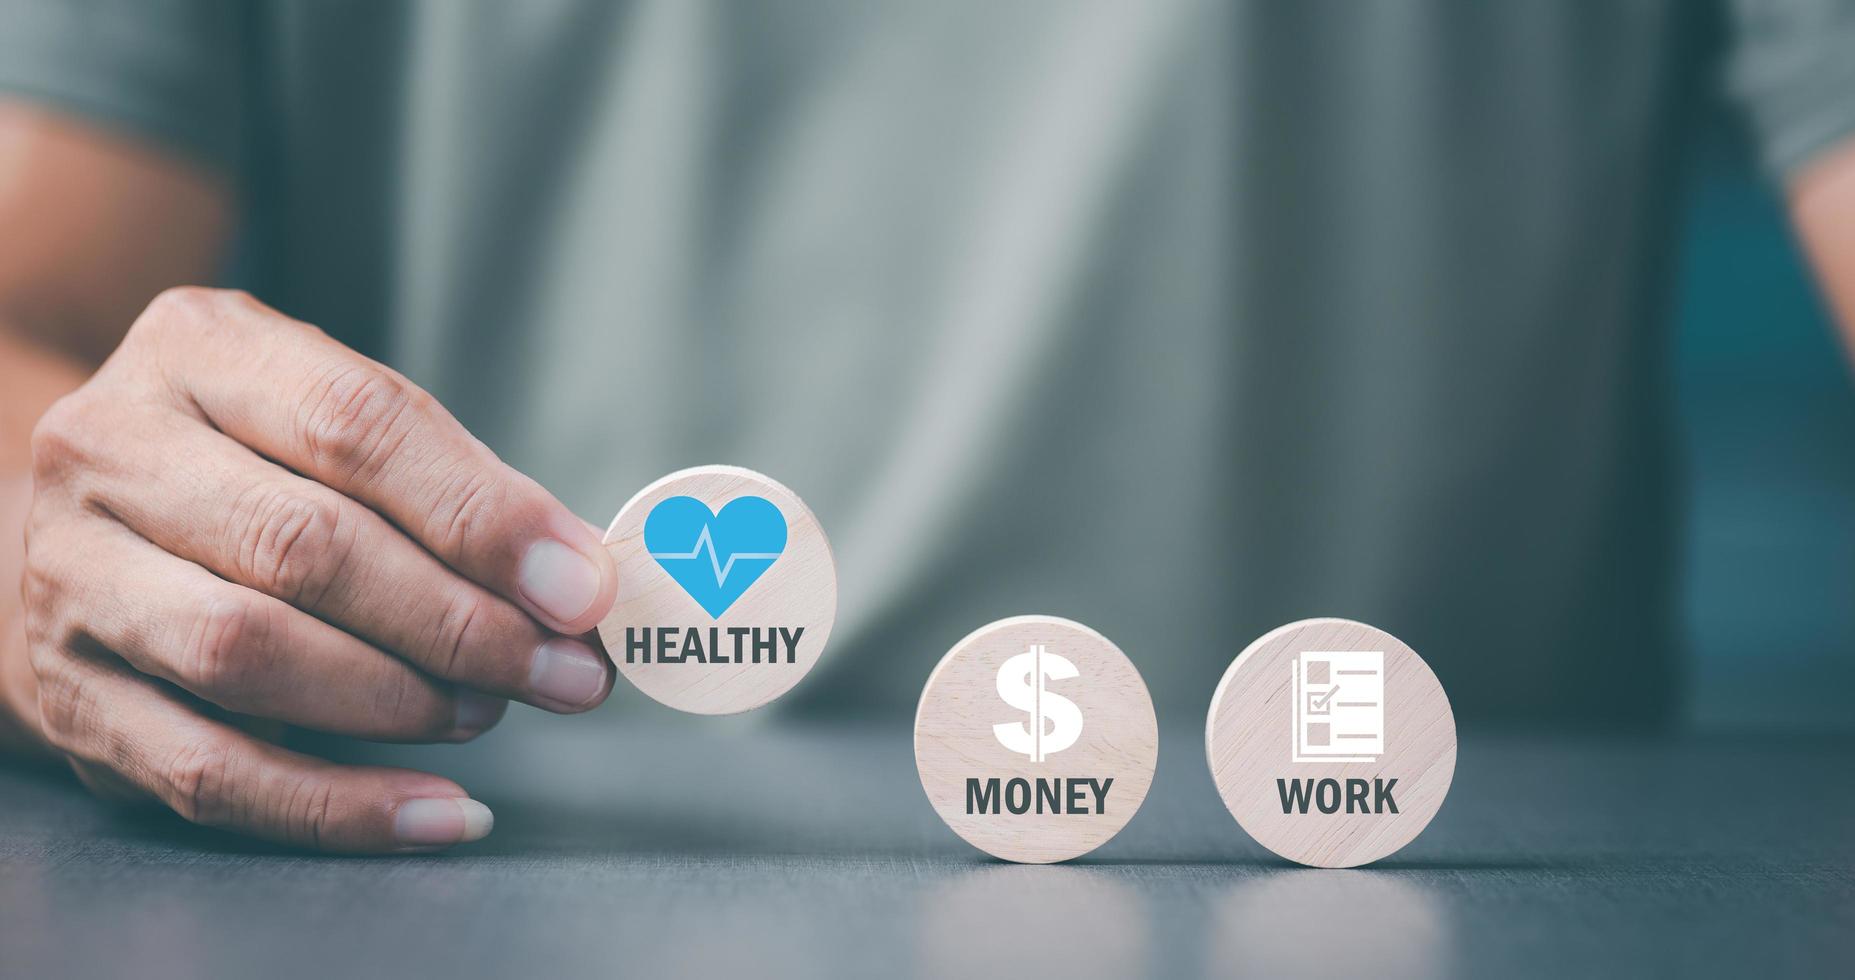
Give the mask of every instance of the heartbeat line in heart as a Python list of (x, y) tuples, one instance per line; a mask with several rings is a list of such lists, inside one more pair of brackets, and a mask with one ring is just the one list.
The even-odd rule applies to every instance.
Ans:
[(713, 570), (717, 587), (723, 586), (737, 561), (746, 560), (774, 560), (780, 557), (781, 552), (742, 552), (732, 554), (725, 563), (721, 562), (713, 545), (709, 526), (704, 525), (692, 549), (686, 553), (668, 553), (650, 552), (651, 557), (660, 560), (692, 560), (701, 558), (705, 551)]

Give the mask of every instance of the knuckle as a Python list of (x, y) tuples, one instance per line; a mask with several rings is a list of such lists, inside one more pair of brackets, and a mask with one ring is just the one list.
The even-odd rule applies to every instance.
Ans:
[(369, 364), (344, 364), (323, 374), (299, 407), (300, 439), (311, 458), (345, 480), (364, 479), (395, 452), (405, 433), (401, 423), (430, 396), (382, 368)]
[(260, 310), (268, 308), (247, 291), (240, 288), (213, 288), (199, 287), (204, 291), (217, 310), (235, 309), (240, 310)]
[(184, 321), (197, 318), (212, 311), (219, 299), (226, 291), (200, 285), (180, 284), (163, 289), (150, 301), (141, 319), (161, 321), (179, 320)]
[(34, 687), (41, 702), (42, 720), (60, 727), (77, 728), (77, 712), (83, 706), (79, 698), (84, 696), (76, 670), (71, 662), (72, 654), (57, 631), (42, 624), (29, 622), (26, 627), (26, 649), (27, 665), (35, 681)]
[(397, 735), (439, 735), (451, 727), (451, 719), (438, 710), (438, 699), (430, 696), (428, 688), (411, 672), (396, 672), (391, 679), (376, 686), (374, 694), (374, 717), (380, 721), (383, 731)]
[(42, 545), (36, 548), (29, 544), (26, 561), (21, 575), (20, 590), (22, 602), (22, 616), (29, 639), (51, 641), (56, 635), (55, 630), (66, 587), (59, 572), (48, 566), (41, 553), (53, 550)]
[(438, 496), (440, 502), (433, 514), (434, 526), (426, 539), (436, 542), (446, 555), (465, 553), (478, 543), (494, 535), (498, 527), (505, 526), (510, 518), (507, 486), (482, 467), (460, 467)]
[(230, 793), (232, 758), (226, 746), (215, 740), (201, 738), (188, 741), (166, 762), (161, 780), (161, 798), (180, 816), (192, 822), (204, 824), (220, 824), (232, 822), (232, 805)]
[(183, 322), (200, 322), (217, 320), (231, 313), (265, 308), (256, 298), (244, 289), (182, 284), (163, 289), (151, 302), (145, 315), (152, 314), (155, 318)]
[(70, 665), (55, 657), (37, 656), (33, 664), (37, 682), (36, 695), (41, 730), (49, 743), (60, 751), (73, 752), (78, 748), (81, 734), (86, 732), (97, 715), (95, 693), (83, 684)]
[(217, 317), (222, 306), (224, 294), (228, 291), (193, 285), (180, 285), (167, 288), (157, 294), (131, 326), (128, 338), (140, 341), (170, 336), (176, 331)]
[(122, 345), (126, 350), (146, 354), (173, 343), (184, 347), (199, 343), (227, 342), (246, 331), (253, 317), (272, 314), (268, 307), (243, 290), (190, 285), (169, 287), (155, 296), (127, 332)]
[(460, 589), (454, 598), (448, 602), (434, 624), (433, 634), (428, 643), (425, 660), (431, 672), (448, 679), (464, 679), (472, 666), (471, 650), (477, 649), (481, 632), (487, 627), (488, 603), (486, 598), (469, 590)]
[(177, 667), (181, 680), (195, 693), (213, 700), (220, 700), (230, 693), (243, 692), (266, 671), (265, 635), (271, 627), (266, 613), (255, 604), (226, 595), (209, 600), (189, 624)]
[(251, 494), (241, 504), (246, 517), (239, 524), (242, 538), (240, 551), (242, 571), (252, 586), (291, 603), (314, 606), (341, 573), (352, 549), (351, 536), (338, 502), (285, 489), (271, 489)]
[(39, 570), (29, 565), (26, 578), (27, 601), (22, 618), (26, 643), (26, 661), (35, 682), (33, 688), (41, 730), (55, 747), (68, 751), (74, 747), (78, 738), (97, 718), (95, 691), (85, 683), (68, 647), (77, 639), (75, 630), (44, 601), (35, 601), (34, 594), (42, 588), (31, 584), (43, 577)]
[(278, 822), (287, 837), (316, 848), (322, 848), (324, 830), (329, 826), (333, 812), (334, 788), (330, 782), (303, 779), (296, 782), (282, 801)]
[(29, 443), (34, 478), (41, 485), (56, 482), (86, 458), (94, 432), (94, 412), (81, 390), (58, 399), (38, 420), (31, 431)]

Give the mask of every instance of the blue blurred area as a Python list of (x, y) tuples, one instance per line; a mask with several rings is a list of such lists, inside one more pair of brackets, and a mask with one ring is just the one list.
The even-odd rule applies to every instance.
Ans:
[(1677, 371), (1681, 414), (1691, 479), (1684, 614), (1692, 655), (1688, 716), (1697, 727), (1855, 731), (1855, 478), (1855, 392), (1849, 359), (1792, 238), (1778, 191), (1760, 174), (1734, 121), (1722, 112), (1707, 125), (1696, 149), (1679, 272)]

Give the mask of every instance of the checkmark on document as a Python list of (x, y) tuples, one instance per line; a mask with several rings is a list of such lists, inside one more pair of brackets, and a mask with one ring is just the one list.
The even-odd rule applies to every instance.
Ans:
[(1292, 663), (1294, 693), (1292, 761), (1299, 762), (1350, 762), (1373, 761), (1384, 752), (1384, 672), (1382, 651), (1310, 651), (1299, 654)]

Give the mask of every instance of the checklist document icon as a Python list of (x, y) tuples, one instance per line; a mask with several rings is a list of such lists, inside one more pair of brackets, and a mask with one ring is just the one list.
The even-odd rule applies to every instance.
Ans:
[(1301, 652), (1292, 662), (1293, 678), (1292, 718), (1294, 723), (1292, 761), (1297, 762), (1371, 762), (1384, 752), (1384, 655), (1382, 651)]

